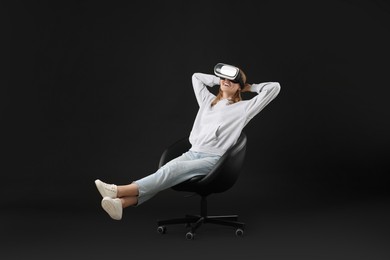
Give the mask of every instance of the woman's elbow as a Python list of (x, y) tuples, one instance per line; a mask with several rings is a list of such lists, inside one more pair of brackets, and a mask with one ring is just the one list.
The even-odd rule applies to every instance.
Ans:
[(193, 80), (194, 78), (199, 79), (199, 75), (202, 73), (196, 72), (195, 73), (194, 72), (192, 76)]
[(281, 89), (280, 83), (278, 82), (273, 82), (272, 86), (273, 90), (275, 96), (278, 95)]

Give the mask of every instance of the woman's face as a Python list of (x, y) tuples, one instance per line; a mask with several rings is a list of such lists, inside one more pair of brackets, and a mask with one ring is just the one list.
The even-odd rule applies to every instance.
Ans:
[(239, 83), (235, 83), (231, 81), (228, 79), (221, 79), (220, 82), (220, 87), (222, 91), (230, 95), (231, 95), (235, 94), (240, 87)]

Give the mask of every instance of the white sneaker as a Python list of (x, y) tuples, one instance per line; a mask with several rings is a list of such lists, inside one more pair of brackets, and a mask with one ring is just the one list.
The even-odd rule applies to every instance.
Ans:
[(105, 197), (116, 198), (117, 196), (117, 186), (113, 184), (107, 184), (103, 182), (98, 179), (94, 181), (96, 182), (95, 183), (97, 188), (103, 198)]
[(123, 210), (121, 200), (118, 198), (114, 199), (109, 197), (104, 197), (101, 202), (101, 205), (102, 207), (110, 216), (112, 218), (115, 220), (121, 220)]

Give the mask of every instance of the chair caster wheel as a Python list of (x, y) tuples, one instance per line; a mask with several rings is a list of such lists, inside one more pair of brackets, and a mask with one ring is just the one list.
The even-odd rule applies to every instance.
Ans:
[(167, 229), (166, 228), (165, 226), (160, 226), (157, 228), (157, 232), (161, 234), (165, 234)]
[(244, 232), (242, 229), (238, 228), (235, 232), (236, 236), (241, 237), (239, 236), (243, 236)]
[(186, 239), (189, 240), (193, 240), (195, 235), (195, 234), (191, 232), (187, 232), (189, 233), (186, 233)]

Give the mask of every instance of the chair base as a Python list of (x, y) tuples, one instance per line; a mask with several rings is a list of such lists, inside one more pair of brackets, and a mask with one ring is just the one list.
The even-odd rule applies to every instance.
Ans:
[(234, 227), (237, 228), (244, 229), (245, 225), (246, 224), (242, 222), (238, 222), (238, 217), (237, 215), (215, 216), (203, 216), (203, 217), (199, 215), (187, 215), (183, 218), (180, 218), (164, 220), (157, 221), (157, 225), (160, 226), (158, 227), (163, 226), (175, 224), (187, 224), (191, 229), (193, 233), (203, 224), (209, 223), (221, 225)]
[(219, 225), (235, 227), (237, 236), (242, 236), (244, 232), (245, 223), (238, 221), (238, 215), (207, 216), (207, 211), (206, 204), (207, 206), (206, 198), (202, 196), (201, 209), (201, 215), (187, 215), (183, 218), (178, 218), (165, 220), (161, 220), (157, 221), (158, 231), (159, 233), (164, 234), (166, 231), (166, 225), (181, 224), (187, 224), (185, 225), (191, 229), (186, 235), (186, 239), (193, 239), (197, 229), (203, 224), (210, 223)]

